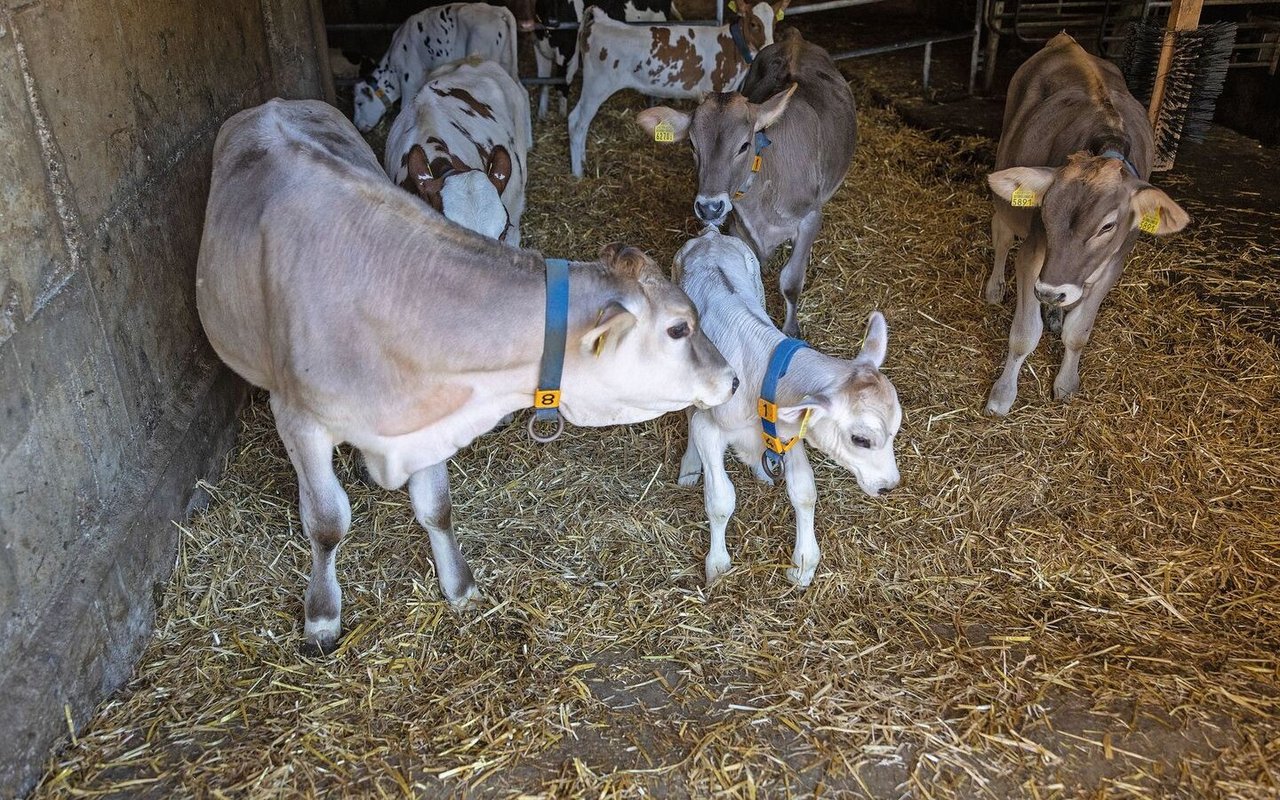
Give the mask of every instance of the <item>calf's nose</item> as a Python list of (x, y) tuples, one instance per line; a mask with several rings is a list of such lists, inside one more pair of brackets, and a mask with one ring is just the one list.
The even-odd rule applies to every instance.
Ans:
[(878, 491), (879, 496), (885, 496), (889, 494), (893, 491), (893, 487), (881, 487)]
[(700, 200), (695, 203), (695, 213), (703, 222), (714, 222), (719, 220), (726, 214), (726, 204), (723, 200), (705, 201)]

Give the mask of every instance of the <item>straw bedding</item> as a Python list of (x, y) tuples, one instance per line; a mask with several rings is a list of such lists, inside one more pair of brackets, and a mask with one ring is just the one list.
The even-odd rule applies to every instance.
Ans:
[[(709, 592), (700, 585), (707, 533), (700, 491), (675, 486), (685, 435), (680, 414), (628, 428), (571, 431), (550, 447), (531, 444), (519, 423), (480, 440), (451, 463), (457, 534), (487, 597), (477, 612), (454, 614), (438, 595), (426, 540), (404, 495), (347, 481), (355, 521), (339, 555), (346, 636), (335, 656), (313, 660), (298, 654), (308, 550), (298, 522), (295, 479), (261, 397), (245, 410), (241, 437), (206, 511), (182, 525), (178, 566), (136, 677), (50, 765), (36, 797), (578, 796), (1183, 797), (1275, 797), (1280, 783), (1280, 425), (1280, 360), (1274, 347), (1171, 275), (1229, 274), (1240, 253), (1202, 225), (1166, 241), (1144, 238), (1102, 314), (1082, 366), (1083, 394), (1065, 405), (1049, 398), (1060, 345), (1046, 341), (1029, 360), (1013, 415), (997, 421), (979, 414), (1003, 355), (1011, 308), (986, 309), (977, 298), (988, 266), (986, 140), (935, 141), (864, 102), (861, 148), (815, 247), (801, 319), (810, 342), (834, 354), (855, 355), (867, 312), (880, 307), (891, 324), (887, 372), (898, 388), (906, 417), (896, 448), (905, 485), (883, 501), (865, 498), (852, 478), (816, 454), (822, 563), (812, 589), (797, 592), (785, 580), (794, 529), (786, 495), (731, 467), (740, 502), (728, 534), (736, 568)], [(586, 180), (571, 180), (561, 119), (538, 127), (525, 244), (558, 256), (586, 258), (611, 239), (641, 244), (664, 265), (690, 233), (693, 180), (689, 153), (646, 142), (630, 120), (639, 100), (611, 102), (592, 127)], [(773, 313), (779, 314), (775, 263), (766, 273)], [(350, 477), (350, 453), (340, 452), (339, 475)]]

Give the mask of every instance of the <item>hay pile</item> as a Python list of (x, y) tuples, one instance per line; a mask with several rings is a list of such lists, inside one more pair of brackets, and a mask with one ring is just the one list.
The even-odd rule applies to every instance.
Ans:
[[(312, 661), (298, 654), (308, 550), (298, 522), (295, 479), (261, 398), (244, 412), (242, 436), (208, 510), (182, 527), (180, 559), (152, 641), (131, 684), (52, 762), (36, 797), (584, 796), (743, 797), (862, 794), (880, 797), (1274, 797), (1280, 784), (1280, 425), (1280, 359), (1275, 349), (1169, 276), (1221, 268), (1236, 258), (1202, 226), (1169, 241), (1144, 240), (1101, 316), (1082, 368), (1083, 394), (1067, 405), (1049, 399), (1058, 354), (1044, 345), (1029, 359), (1018, 404), (1007, 421), (979, 414), (1003, 354), (1011, 308), (987, 310), (977, 299), (988, 262), (987, 199), (980, 180), (989, 142), (936, 142), (863, 104), (861, 149), (815, 249), (801, 321), (816, 347), (853, 356), (867, 312), (880, 307), (891, 324), (888, 370), (906, 411), (897, 451), (905, 486), (881, 502), (864, 498), (853, 478), (815, 454), (823, 561), (811, 590), (798, 593), (785, 580), (794, 528), (784, 490), (763, 487), (733, 467), (740, 503), (729, 531), (735, 569), (709, 593), (700, 584), (707, 535), (700, 491), (675, 486), (685, 435), (679, 414), (628, 429), (574, 430), (547, 448), (530, 443), (519, 424), (482, 439), (451, 464), (458, 536), (488, 598), (479, 612), (455, 615), (439, 597), (427, 545), (405, 496), (348, 483), (355, 521), (339, 557), (347, 635), (335, 656)], [(629, 121), (639, 102), (613, 101), (592, 127), (586, 180), (571, 181), (561, 119), (538, 128), (525, 241), (549, 255), (586, 258), (611, 239), (640, 243), (666, 265), (693, 226), (691, 156), (646, 142)], [(774, 268), (765, 277), (778, 316)]]

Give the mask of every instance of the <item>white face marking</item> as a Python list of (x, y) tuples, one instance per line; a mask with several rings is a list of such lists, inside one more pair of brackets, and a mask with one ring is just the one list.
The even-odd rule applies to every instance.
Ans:
[(449, 219), (480, 234), (496, 239), (504, 232), (507, 222), (507, 212), (495, 187), (483, 171), (471, 170), (466, 172), (452, 175), (445, 179), (441, 194), (441, 198), (444, 215)]

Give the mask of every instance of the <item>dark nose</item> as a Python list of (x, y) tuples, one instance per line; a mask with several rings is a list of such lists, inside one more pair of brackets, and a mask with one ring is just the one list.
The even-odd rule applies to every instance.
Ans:
[(704, 222), (713, 222), (719, 220), (724, 216), (726, 209), (726, 202), (718, 200), (716, 201), (699, 201), (695, 203), (695, 211), (697, 216)]
[(893, 487), (883, 487), (878, 490), (878, 494), (881, 496), (885, 496), (889, 494), (893, 491)]
[(1036, 289), (1034, 293), (1036, 297), (1040, 302), (1051, 305), (1056, 305), (1065, 300), (1066, 294), (1061, 292), (1053, 292)]
[(732, 381), (731, 388), (731, 394), (736, 393), (740, 385), (740, 380), (735, 376)]

